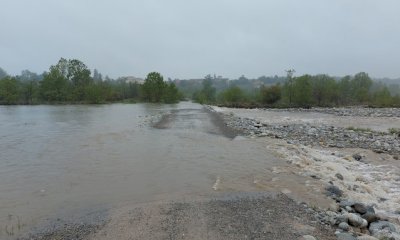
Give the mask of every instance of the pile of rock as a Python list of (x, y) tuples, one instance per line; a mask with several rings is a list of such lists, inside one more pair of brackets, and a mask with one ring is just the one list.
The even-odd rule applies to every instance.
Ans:
[(338, 239), (344, 239), (348, 240), (357, 239), (371, 240), (376, 239), (390, 239), (399, 240), (400, 236), (399, 229), (393, 224), (383, 219), (377, 214), (372, 206), (368, 206), (362, 203), (345, 200), (341, 200), (339, 203), (339, 211), (335, 212), (329, 211), (316, 214), (317, 219), (322, 223), (331, 225), (337, 227), (336, 235)]
[(284, 139), (288, 141), (288, 143), (327, 147), (348, 148), (357, 148), (370, 149), (379, 153), (387, 153), (392, 154), (395, 158), (399, 158), (400, 152), (400, 139), (398, 135), (394, 134), (373, 131), (364, 129), (360, 130), (348, 129), (339, 127), (324, 125), (313, 126), (309, 124), (298, 124), (284, 125), (274, 124), (274, 125), (262, 123), (256, 120), (248, 118), (241, 118), (230, 115), (225, 115), (224, 117), (228, 126), (240, 130), (246, 134), (252, 136), (263, 137), (267, 136), (275, 138)]

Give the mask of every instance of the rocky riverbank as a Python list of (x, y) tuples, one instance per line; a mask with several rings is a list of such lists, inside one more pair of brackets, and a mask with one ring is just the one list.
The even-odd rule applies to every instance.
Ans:
[[(346, 128), (321, 123), (317, 124), (307, 123), (280, 124), (276, 122), (272, 123), (265, 119), (246, 117), (238, 117), (234, 111), (221, 111), (227, 125), (243, 132), (250, 137), (267, 137), (267, 148), (278, 153), (280, 157), (295, 167), (298, 174), (319, 180), (327, 184), (324, 193), (336, 200), (337, 205), (328, 211), (321, 209), (315, 211), (315, 216), (320, 222), (337, 228), (336, 235), (338, 239), (400, 239), (400, 201), (400, 170), (398, 161), (400, 150), (398, 133), (379, 132), (368, 129)], [(328, 113), (336, 116), (391, 117), (397, 117), (398, 109), (382, 109), (376, 112), (371, 109), (320, 109), (302, 110), (290, 109), (290, 112), (312, 112)], [(211, 106), (211, 110), (220, 110)], [(267, 110), (271, 111), (284, 111), (282, 110)]]
[(368, 129), (352, 127), (346, 128), (323, 124), (313, 125), (309, 123), (299, 124), (269, 124), (250, 118), (241, 118), (231, 114), (225, 114), (224, 118), (228, 126), (242, 131), (247, 135), (257, 137), (270, 137), (287, 140), (290, 143), (314, 146), (344, 148), (357, 148), (370, 149), (378, 153), (390, 153), (397, 161), (400, 157), (400, 137), (398, 132), (379, 132)]
[(330, 108), (319, 108), (317, 107), (315, 108), (306, 109), (300, 108), (275, 109), (267, 109), (268, 111), (283, 112), (290, 112), (319, 113), (332, 114), (338, 116), (346, 116), (369, 117), (400, 117), (400, 108), (378, 108), (356, 107), (352, 107)]

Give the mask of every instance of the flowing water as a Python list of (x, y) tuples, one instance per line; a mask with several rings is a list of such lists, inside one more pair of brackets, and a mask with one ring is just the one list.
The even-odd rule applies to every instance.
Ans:
[[(288, 172), (275, 171), (286, 164), (268, 151), (263, 141), (238, 137), (234, 138), (234, 133), (225, 128), (218, 117), (204, 109), (201, 105), (186, 102), (175, 105), (132, 104), (121, 104), (90, 106), (0, 106), (0, 238), (16, 236), (52, 219), (103, 209), (111, 209), (128, 204), (204, 196), (211, 196), (217, 192), (258, 191), (268, 190), (298, 193), (305, 198), (314, 198), (314, 194), (306, 194), (305, 179)], [(161, 121), (152, 128), (150, 121), (163, 115)], [(315, 182), (316, 190), (319, 183)]]

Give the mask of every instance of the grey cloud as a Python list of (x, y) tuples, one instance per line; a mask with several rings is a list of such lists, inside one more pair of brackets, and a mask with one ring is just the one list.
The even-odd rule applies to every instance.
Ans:
[(399, 68), (400, 16), (397, 12), (400, 7), (400, 2), (396, 0), (301, 0), (277, 0), (273, 1), (259, 0), (155, 0), (139, 1), (117, 0), (110, 1), (102, 0), (1, 0), (0, 28), (2, 33), (0, 40), (0, 67), (15, 75), (24, 69), (42, 72), (61, 57), (81, 59), (89, 66), (113, 77), (124, 75), (144, 76), (151, 71), (158, 71), (169, 77), (178, 78), (201, 77), (208, 73), (214, 73), (230, 77), (237, 77), (243, 74), (250, 77), (264, 75), (284, 74), (284, 69), (293, 68), (297, 70), (297, 74), (310, 73), (327, 73), (333, 75), (342, 75), (365, 71), (376, 77), (400, 77)]

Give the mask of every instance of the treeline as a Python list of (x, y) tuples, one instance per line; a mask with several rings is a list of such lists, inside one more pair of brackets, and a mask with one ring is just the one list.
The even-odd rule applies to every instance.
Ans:
[(54, 104), (77, 103), (101, 103), (125, 101), (129, 102), (146, 101), (153, 102), (176, 103), (182, 99), (182, 95), (172, 82), (166, 83), (160, 73), (150, 73), (145, 80), (143, 84), (124, 80), (113, 80), (107, 77), (103, 80), (101, 75), (95, 70), (92, 78), (91, 72), (83, 62), (75, 59), (69, 60), (61, 58), (57, 64), (50, 67), (48, 72), (39, 75), (28, 71), (24, 71), (18, 76), (8, 76), (4, 71), (0, 71), (0, 104)]
[(315, 106), (326, 107), (360, 105), (375, 107), (400, 107), (400, 98), (399, 94), (392, 94), (387, 86), (381, 83), (374, 83), (367, 73), (362, 72), (352, 76), (346, 76), (340, 79), (335, 78), (327, 75), (305, 75), (297, 77), (293, 77), (293, 72), (289, 71), (285, 82), (271, 85), (262, 85), (258, 88), (251, 91), (247, 91), (235, 84), (222, 91), (217, 92), (212, 83), (212, 80), (206, 77), (203, 81), (203, 87), (193, 94), (193, 99), (200, 103), (207, 103), (233, 107), (300, 107), (307, 108)]
[(184, 80), (177, 79), (173, 80), (178, 88), (184, 93), (186, 98), (192, 98), (193, 94), (199, 91), (202, 87), (202, 80), (206, 79), (212, 82), (212, 86), (215, 88), (216, 92), (220, 92), (228, 88), (233, 85), (238, 87), (247, 92), (251, 92), (258, 88), (262, 85), (270, 85), (279, 83), (283, 83), (285, 81), (285, 77), (274, 75), (276, 76), (261, 76), (257, 78), (253, 79), (248, 78), (243, 75), (236, 79), (230, 79), (226, 78), (226, 77), (208, 74), (204, 79), (182, 79)]

